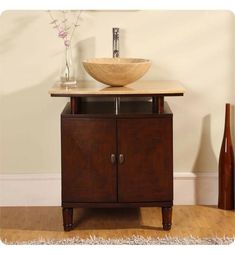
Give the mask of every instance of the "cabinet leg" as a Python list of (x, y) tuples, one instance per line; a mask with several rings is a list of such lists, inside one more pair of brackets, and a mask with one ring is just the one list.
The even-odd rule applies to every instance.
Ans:
[(165, 230), (169, 230), (171, 229), (172, 221), (172, 207), (162, 207), (162, 219), (163, 229)]
[(73, 208), (63, 208), (63, 219), (64, 231), (70, 231), (73, 227)]

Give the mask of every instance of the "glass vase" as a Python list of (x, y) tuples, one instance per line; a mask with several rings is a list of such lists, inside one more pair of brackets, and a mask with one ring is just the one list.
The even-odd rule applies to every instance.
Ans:
[(63, 58), (62, 62), (60, 78), (61, 82), (61, 85), (67, 87), (76, 87), (77, 85), (75, 74), (75, 70), (72, 57), (72, 53), (71, 46), (66, 46), (65, 49)]

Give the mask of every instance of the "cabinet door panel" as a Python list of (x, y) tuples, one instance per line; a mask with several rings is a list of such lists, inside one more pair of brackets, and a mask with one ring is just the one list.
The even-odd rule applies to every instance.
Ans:
[(118, 119), (118, 153), (123, 155), (123, 163), (119, 162), (118, 171), (118, 202), (140, 202), (163, 201), (168, 201), (173, 199), (173, 184), (172, 141), (172, 117), (168, 115), (168, 117), (156, 118), (134, 119)]
[(116, 152), (116, 127), (115, 120), (109, 119), (93, 119), (71, 118), (62, 118), (62, 128), (61, 133), (62, 137), (62, 200), (65, 202), (117, 202), (116, 165), (111, 163), (111, 154)]

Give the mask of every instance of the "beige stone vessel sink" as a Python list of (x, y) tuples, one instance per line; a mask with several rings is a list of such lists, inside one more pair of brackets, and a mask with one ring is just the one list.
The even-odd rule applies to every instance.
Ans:
[(83, 61), (84, 68), (93, 78), (102, 83), (112, 86), (124, 86), (129, 84), (139, 79), (147, 72), (151, 65), (151, 61), (146, 59), (130, 58), (93, 58), (95, 59), (90, 59)]

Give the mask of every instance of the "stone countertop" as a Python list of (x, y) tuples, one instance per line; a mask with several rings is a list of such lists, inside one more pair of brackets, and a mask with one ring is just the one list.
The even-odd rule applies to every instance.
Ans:
[(55, 84), (49, 91), (50, 96), (63, 97), (74, 97), (97, 96), (183, 96), (185, 90), (181, 83), (177, 81), (160, 80), (152, 81), (142, 80), (138, 80), (140, 81), (135, 82), (124, 87), (111, 87), (107, 85), (100, 83), (96, 81), (79, 81), (76, 88), (67, 88), (60, 85), (60, 83)]

